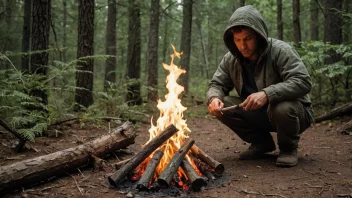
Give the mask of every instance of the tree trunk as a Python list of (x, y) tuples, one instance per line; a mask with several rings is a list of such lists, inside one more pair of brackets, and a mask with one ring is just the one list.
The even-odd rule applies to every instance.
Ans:
[[(103, 157), (118, 149), (126, 148), (129, 145), (134, 143), (135, 135), (132, 131), (132, 125), (127, 122), (113, 132), (79, 146), (38, 157), (17, 162), (12, 164), (0, 167), (0, 193), (2, 194), (12, 190), (33, 185), (40, 182), (51, 178), (54, 176), (60, 176), (76, 170), (80, 167), (89, 165), (91, 161), (91, 156)], [(126, 134), (130, 134), (130, 136), (126, 136)]]
[[(51, 16), (51, 0), (33, 0), (33, 7), (32, 14), (33, 18), (32, 25), (32, 36), (31, 51), (38, 51), (47, 50), (49, 46), (49, 39)], [(40, 74), (45, 76), (47, 73), (47, 69), (46, 67), (48, 63), (48, 52), (42, 52), (36, 53), (31, 55), (31, 66), (30, 71), (33, 73)], [(31, 92), (31, 95), (35, 96), (41, 99), (44, 104), (47, 104), (47, 94), (44, 90), (40, 90), (36, 89)]]
[[(32, 0), (28, 0), (24, 2), (24, 18), (23, 25), (22, 44), (22, 52), (25, 53), (29, 52), (30, 48), (30, 42), (31, 26), (30, 28), (31, 22), (31, 14)], [(28, 72), (30, 68), (29, 65), (29, 56), (27, 55), (22, 55), (22, 68), (21, 68), (23, 72)]]
[(159, 0), (152, 0), (151, 3), (150, 27), (149, 31), (148, 52), (148, 97), (148, 101), (152, 101), (156, 102), (158, 98), (158, 51), (159, 29), (159, 11), (160, 9)]
[[(63, 30), (63, 48), (66, 48), (67, 44), (67, 35), (66, 31), (67, 21), (67, 0), (63, 0), (63, 28), (62, 26)], [(64, 49), (63, 52), (63, 62), (66, 62), (66, 50), (68, 49)]]
[(311, 39), (312, 41), (316, 41), (319, 40), (319, 9), (316, 0), (311, 0), (310, 3), (310, 16), (311, 20), (310, 23), (311, 35)]
[(172, 2), (171, 0), (167, 0), (167, 5), (168, 3), (167, 10), (163, 11), (167, 14), (161, 15), (164, 17), (163, 20), (163, 31), (164, 29), (163, 36), (163, 41), (162, 58), (162, 62), (166, 63), (167, 61), (167, 57), (169, 57), (167, 53), (171, 46), (169, 42), (169, 29), (171, 21), (169, 20), (169, 16), (167, 16), (171, 13), (172, 5), (171, 7)]
[(84, 57), (88, 56), (92, 56), (94, 53), (93, 45), (94, 43), (94, 7), (95, 3), (94, 0), (79, 0), (79, 5), (78, 12), (79, 10), (78, 27), (78, 36), (77, 55), (77, 59), (83, 60), (77, 63), (76, 82), (76, 87), (77, 87), (75, 95), (75, 102), (79, 105), (86, 107), (88, 107), (93, 104), (93, 59)]
[[(341, 29), (342, 23), (342, 19), (340, 15), (339, 11), (342, 10), (342, 1), (335, 1), (325, 0), (325, 13), (324, 34), (324, 42), (329, 42), (334, 45), (337, 44), (341, 44), (342, 42), (342, 27)], [(339, 60), (339, 56), (337, 60), (336, 57), (332, 57), (332, 63), (336, 62)]]
[[(345, 22), (343, 32), (343, 42), (347, 44), (351, 43), (350, 42), (350, 36), (349, 36), (351, 32), (351, 25), (352, 19), (350, 18), (348, 22)], [(351, 15), (351, 11), (350, 7), (351, 1), (349, 0), (345, 0), (344, 5), (344, 10), (346, 13), (350, 13)]]
[(300, 46), (301, 38), (300, 20), (300, 16), (299, 18), (300, 12), (300, 0), (292, 0), (293, 16), (293, 39), (295, 46)]
[(108, 17), (106, 35), (106, 55), (110, 55), (114, 56), (112, 57), (107, 58), (105, 68), (105, 80), (104, 87), (106, 91), (108, 84), (106, 83), (110, 82), (115, 83), (116, 81), (116, 57), (117, 53), (116, 48), (116, 15), (117, 11), (116, 6), (116, 0), (108, 0)]
[(282, 12), (282, 0), (277, 0), (277, 33), (278, 39), (283, 40), (283, 27)]
[[(324, 42), (328, 42), (333, 45), (337, 45), (342, 43), (342, 20), (341, 15), (338, 11), (342, 10), (342, 1), (335, 1), (325, 0), (325, 6), (324, 11), (325, 15), (324, 32)], [(324, 64), (332, 64), (337, 62), (341, 60), (341, 55), (336, 53), (336, 51), (332, 50), (330, 50), (326, 52), (329, 56), (324, 60)], [(332, 93), (331, 94), (333, 98), (332, 105), (336, 104), (338, 100), (338, 93), (337, 84), (339, 83), (337, 79), (329, 78), (332, 89)]]
[(128, 10), (129, 16), (128, 35), (128, 45), (127, 72), (127, 76), (130, 80), (134, 80), (137, 82), (130, 83), (127, 88), (126, 102), (130, 105), (141, 105), (142, 101), (140, 90), (140, 84), (139, 79), (140, 81), (141, 61), (141, 27), (140, 10), (138, 0), (130, 0)]
[[(202, 53), (204, 60), (204, 68), (207, 80), (208, 78), (209, 80), (209, 65), (208, 56), (207, 56), (205, 44), (203, 35), (202, 28), (201, 18), (202, 18), (199, 12), (200, 11), (196, 12), (197, 16), (196, 19), (196, 23), (199, 33), (201, 44), (202, 49)], [(198, 9), (201, 5), (201, 2), (199, 2)], [(203, 66), (201, 66), (201, 71), (203, 71)], [(203, 76), (203, 72), (201, 72), (202, 74)], [(203, 65), (202, 63), (201, 65)]]
[(246, 6), (245, 5), (245, 0), (240, 0), (240, 7)]
[(192, 0), (184, 0), (183, 3), (183, 20), (182, 27), (181, 46), (181, 50), (183, 54), (181, 58), (181, 66), (186, 72), (186, 73), (180, 76), (180, 85), (184, 87), (185, 92), (183, 93), (188, 93), (189, 89), (189, 79), (190, 67), (191, 47), (191, 40), (192, 20)]

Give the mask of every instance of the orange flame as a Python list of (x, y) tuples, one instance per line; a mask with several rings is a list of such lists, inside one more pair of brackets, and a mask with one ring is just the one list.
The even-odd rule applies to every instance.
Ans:
[[(162, 132), (167, 127), (172, 124), (178, 129), (178, 132), (166, 141), (160, 148), (164, 153), (164, 154), (155, 172), (155, 177), (158, 177), (170, 161), (175, 153), (181, 146), (185, 138), (188, 138), (188, 134), (192, 131), (187, 127), (186, 120), (183, 119), (183, 113), (187, 108), (181, 104), (181, 99), (179, 99), (179, 95), (184, 91), (184, 87), (183, 87), (176, 82), (180, 75), (187, 72), (174, 64), (175, 57), (180, 59), (182, 53), (177, 52), (174, 46), (172, 44), (172, 48), (174, 52), (171, 56), (171, 61), (170, 65), (163, 63), (164, 69), (168, 70), (169, 74), (166, 79), (166, 87), (168, 90), (168, 94), (165, 95), (165, 101), (158, 100), (157, 108), (159, 109), (160, 113), (159, 117), (157, 121), (156, 126), (151, 122), (151, 127), (149, 130), (150, 136), (149, 140), (145, 144), (145, 145), (149, 143), (152, 139)], [(154, 155), (152, 154), (139, 166), (146, 167), (151, 158)], [(183, 171), (179, 171), (179, 175), (183, 175), (186, 179), (187, 177)]]

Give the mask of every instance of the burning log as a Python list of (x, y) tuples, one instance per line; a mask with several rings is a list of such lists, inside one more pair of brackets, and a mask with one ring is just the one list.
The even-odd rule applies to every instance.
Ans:
[(167, 187), (168, 187), (173, 177), (176, 173), (182, 161), (187, 153), (194, 143), (195, 141), (191, 138), (190, 138), (186, 140), (181, 147), (174, 155), (164, 170), (159, 177), (157, 181), (160, 185), (162, 188)]
[(204, 165), (200, 164), (199, 163), (199, 168), (202, 173), (206, 176), (207, 179), (208, 177), (208, 180), (213, 180), (217, 179), (215, 177)]
[(208, 180), (212, 180), (216, 179), (214, 175), (213, 175), (211, 170), (208, 169), (212, 169), (207, 165), (206, 166), (205, 162), (200, 162), (202, 161), (193, 155), (195, 154), (191, 154), (190, 156), (191, 158), (194, 162), (197, 167), (207, 179)]
[(182, 162), (181, 166), (182, 168), (185, 172), (188, 178), (191, 183), (191, 188), (195, 191), (199, 191), (201, 188), (202, 187), (206, 185), (206, 183), (204, 179), (200, 176), (198, 174), (194, 169), (190, 163), (185, 159)]
[(118, 187), (118, 186), (126, 176), (142, 162), (155, 150), (178, 131), (176, 127), (175, 126), (171, 124), (171, 125), (166, 128), (166, 129), (153, 139), (146, 145), (145, 145), (143, 149), (133, 157), (132, 156), (131, 160), (113, 174), (112, 175), (108, 177), (110, 184), (116, 187)]
[[(91, 161), (91, 156), (103, 157), (119, 149), (125, 148), (129, 145), (134, 143), (135, 135), (131, 133), (133, 129), (132, 125), (130, 123), (126, 122), (114, 132), (100, 137), (94, 140), (78, 146), (64, 150), (55, 152), (50, 154), (16, 162), (15, 163), (0, 167), (0, 197), (10, 191), (24, 187), (31, 186), (42, 181), (44, 181), (55, 176), (65, 175), (69, 172), (75, 171), (80, 167), (89, 165)], [(126, 131), (132, 134), (127, 137), (121, 135), (122, 131)]]
[(223, 164), (222, 164), (214, 159), (199, 148), (195, 145), (193, 145), (191, 149), (192, 153), (201, 160), (207, 164), (214, 169), (214, 172), (219, 175), (220, 175), (224, 172), (224, 168)]
[(137, 185), (137, 189), (141, 190), (145, 190), (149, 188), (149, 184), (153, 177), (155, 170), (159, 163), (163, 155), (163, 153), (161, 150), (157, 150), (154, 154), (143, 174), (141, 178), (138, 182)]

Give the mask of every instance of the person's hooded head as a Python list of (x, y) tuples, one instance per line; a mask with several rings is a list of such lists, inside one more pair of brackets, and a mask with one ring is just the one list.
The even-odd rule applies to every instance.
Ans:
[(230, 19), (227, 27), (224, 33), (223, 37), (225, 44), (229, 51), (241, 60), (244, 58), (251, 60), (257, 60), (260, 55), (264, 52), (268, 45), (268, 34), (267, 27), (261, 14), (251, 5), (249, 5), (242, 7), (238, 8), (232, 15)]

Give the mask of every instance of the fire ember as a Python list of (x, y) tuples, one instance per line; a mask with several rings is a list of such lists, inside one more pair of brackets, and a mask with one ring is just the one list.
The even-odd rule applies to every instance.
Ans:
[(165, 101), (158, 100), (157, 108), (161, 111), (155, 126), (151, 120), (150, 136), (148, 141), (144, 144), (142, 149), (128, 161), (123, 164), (115, 173), (108, 177), (110, 184), (117, 187), (125, 181), (127, 177), (136, 182), (136, 188), (141, 191), (144, 190), (157, 190), (173, 186), (187, 190), (199, 191), (202, 187), (206, 185), (208, 180), (213, 180), (216, 176), (220, 176), (224, 171), (224, 166), (196, 146), (194, 140), (188, 136), (191, 131), (187, 126), (186, 122), (183, 118), (183, 113), (187, 108), (182, 105), (179, 96), (185, 89), (176, 82), (180, 75), (186, 72), (174, 64), (174, 59), (181, 57), (182, 53), (177, 52), (174, 46), (172, 46), (174, 52), (171, 56), (171, 63), (168, 65), (163, 63), (163, 67), (170, 72), (166, 79), (166, 87), (169, 93), (165, 95)]

